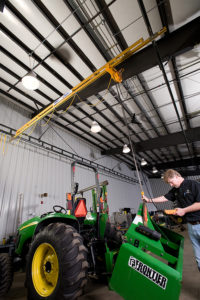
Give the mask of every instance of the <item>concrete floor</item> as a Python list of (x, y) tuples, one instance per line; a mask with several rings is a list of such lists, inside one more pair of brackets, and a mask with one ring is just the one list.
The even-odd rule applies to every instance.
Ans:
[[(182, 232), (177, 231), (185, 237), (184, 250), (183, 276), (182, 288), (179, 300), (200, 300), (200, 274), (197, 268), (193, 253), (193, 250), (186, 230)], [(89, 281), (88, 285), (86, 288), (86, 294), (78, 299), (85, 300), (120, 300), (124, 299), (114, 292), (109, 290), (107, 286), (93, 281)], [(25, 277), (24, 273), (16, 273), (14, 278), (14, 282), (10, 291), (5, 298), (0, 300), (26, 300), (26, 290), (24, 287), (24, 277)], [(140, 300), (134, 298), (132, 300)], [(154, 300), (160, 300), (159, 298)]]

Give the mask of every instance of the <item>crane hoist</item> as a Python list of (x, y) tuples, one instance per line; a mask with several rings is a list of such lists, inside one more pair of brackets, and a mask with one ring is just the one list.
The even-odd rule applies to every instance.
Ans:
[(131, 56), (136, 52), (154, 40), (161, 35), (166, 32), (166, 27), (163, 27), (162, 29), (150, 37), (145, 40), (141, 38), (134, 43), (111, 60), (88, 77), (74, 87), (69, 91), (60, 97), (47, 107), (16, 131), (15, 135), (11, 137), (11, 141), (19, 136), (29, 128), (43, 118), (54, 111), (60, 106), (81, 91), (108, 72), (113, 80), (117, 82), (122, 82), (122, 70), (116, 70), (115, 66), (117, 66)]

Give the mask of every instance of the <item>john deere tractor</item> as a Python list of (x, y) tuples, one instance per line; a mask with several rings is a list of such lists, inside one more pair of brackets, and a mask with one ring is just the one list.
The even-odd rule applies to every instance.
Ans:
[[(70, 300), (78, 298), (83, 292), (89, 276), (107, 279), (109, 286), (126, 300), (145, 300), (164, 299), (178, 300), (181, 288), (183, 252), (183, 237), (176, 233), (153, 222), (148, 213), (145, 204), (141, 204), (137, 214), (127, 232), (123, 237), (109, 222), (105, 197), (101, 196), (101, 191), (105, 191), (105, 182), (100, 184), (96, 168), (83, 162), (76, 161), (71, 164), (72, 173), (71, 192), (68, 196), (66, 209), (57, 205), (53, 207), (53, 211), (25, 222), (19, 227), (15, 255), (22, 258), (22, 263), (27, 261), (26, 274), (26, 286), (28, 290), (28, 300)], [(75, 181), (75, 167), (77, 163), (93, 170), (95, 175), (95, 186), (79, 191), (78, 185)], [(93, 211), (88, 211), (86, 207), (87, 200), (83, 197), (84, 192), (93, 189)]]
[[(26, 284), (28, 291), (28, 299), (60, 299), (75, 299), (82, 294), (87, 281), (88, 275), (92, 275), (96, 277), (111, 276), (115, 258), (121, 244), (121, 234), (108, 222), (108, 215), (102, 205), (101, 189), (96, 168), (80, 161), (74, 161), (71, 166), (72, 174), (71, 191), (68, 195), (67, 208), (56, 205), (53, 208), (53, 212), (49, 212), (39, 217), (35, 217), (27, 221), (21, 225), (18, 231), (18, 238), (16, 252), (27, 264), (26, 270), (27, 274), (26, 279)], [(75, 181), (75, 166), (77, 163), (93, 170), (95, 175), (95, 184), (93, 187), (93, 210), (88, 212), (86, 205), (86, 200), (83, 196), (84, 191), (89, 190), (89, 188), (78, 192), (78, 185)], [(105, 186), (106, 182), (101, 185)]]

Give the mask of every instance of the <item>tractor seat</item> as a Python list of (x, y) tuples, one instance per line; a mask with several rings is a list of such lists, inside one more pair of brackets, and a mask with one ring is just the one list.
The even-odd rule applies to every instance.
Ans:
[(86, 199), (84, 198), (77, 198), (75, 203), (74, 205), (75, 209), (74, 207), (74, 213), (75, 217), (80, 218), (85, 218), (87, 214), (86, 201)]

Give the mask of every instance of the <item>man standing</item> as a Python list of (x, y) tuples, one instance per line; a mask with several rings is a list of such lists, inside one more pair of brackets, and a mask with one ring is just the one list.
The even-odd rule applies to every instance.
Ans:
[(145, 196), (142, 196), (146, 202), (154, 202), (177, 201), (179, 206), (176, 210), (175, 215), (181, 216), (185, 216), (186, 221), (188, 225), (188, 231), (189, 235), (194, 251), (199, 271), (200, 271), (200, 183), (196, 181), (184, 179), (177, 171), (170, 169), (164, 173), (164, 181), (169, 184), (172, 188), (168, 193), (162, 196), (156, 198), (150, 199)]

